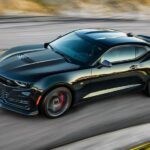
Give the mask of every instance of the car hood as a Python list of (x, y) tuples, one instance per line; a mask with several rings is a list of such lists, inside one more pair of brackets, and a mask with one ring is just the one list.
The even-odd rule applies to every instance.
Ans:
[(42, 46), (44, 45), (31, 45), (27, 46), (22, 46), (13, 48), (7, 51), (3, 54), (1, 55), (0, 60), (0, 74), (1, 74), (9, 78), (26, 81), (26, 80), (31, 81), (38, 80), (42, 78), (43, 77), (53, 74), (69, 71), (78, 69), (81, 66), (78, 66), (78, 65), (66, 62), (64, 58), (60, 55), (56, 53), (50, 49), (46, 49)]

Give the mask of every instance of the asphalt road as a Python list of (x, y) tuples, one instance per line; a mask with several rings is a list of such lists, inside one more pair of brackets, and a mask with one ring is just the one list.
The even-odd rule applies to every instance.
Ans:
[[(115, 131), (103, 134), (82, 140), (66, 145), (63, 146), (55, 149), (59, 150), (101, 150), (131, 150), (131, 148), (135, 148), (136, 146), (140, 146), (149, 142), (150, 140), (150, 125), (148, 122), (147, 124), (131, 127)], [(144, 148), (142, 149), (135, 149), (137, 150), (144, 150)]]
[[(74, 108), (64, 116), (60, 118), (51, 120), (39, 115), (34, 117), (28, 117), (20, 115), (15, 113), (0, 109), (0, 150), (30, 150), (37, 149), (41, 150), (45, 149), (49, 149), (71, 142), (75, 141), (95, 135), (124, 128), (135, 125), (144, 123), (148, 123), (150, 120), (150, 99), (141, 93), (130, 93), (114, 97), (110, 97), (103, 99), (98, 99), (79, 106)], [(0, 18), (0, 49), (6, 49), (14, 46), (21, 45), (47, 42), (60, 35), (72, 30), (82, 28), (111, 28), (128, 32), (132, 32), (136, 34), (143, 34), (150, 35), (150, 22), (123, 20), (92, 19), (80, 20), (81, 19), (70, 20), (56, 19), (52, 18), (38, 19), (27, 18), (19, 20), (20, 19), (6, 19)]]

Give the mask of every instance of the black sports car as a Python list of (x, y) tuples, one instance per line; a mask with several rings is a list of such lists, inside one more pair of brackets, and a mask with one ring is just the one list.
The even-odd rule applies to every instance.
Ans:
[(150, 43), (150, 38), (145, 36), (133, 36), (132, 34), (128, 34), (113, 30), (105, 29), (101, 30), (95, 29), (85, 29), (71, 32), (58, 38), (52, 42), (41, 45), (33, 45), (16, 47), (8, 50), (0, 56), (0, 101), (1, 107), (10, 110), (27, 115), (34, 115), (42, 112), (52, 118), (58, 117), (65, 113), (71, 106), (87, 101), (89, 99), (100, 96), (113, 95), (111, 94), (137, 90), (135, 91), (141, 90), (150, 95)]

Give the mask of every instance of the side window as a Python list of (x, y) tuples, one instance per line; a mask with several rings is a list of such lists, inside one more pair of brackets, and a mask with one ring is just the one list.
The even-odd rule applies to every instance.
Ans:
[(113, 48), (111, 50), (107, 50), (109, 51), (107, 52), (102, 56), (101, 61), (106, 60), (112, 63), (114, 62), (118, 62), (130, 60), (135, 59), (135, 47), (133, 46), (121, 46)]
[(136, 51), (136, 57), (139, 57), (143, 55), (148, 51), (148, 47), (144, 46), (146, 47), (142, 46), (137, 46), (135, 47)]

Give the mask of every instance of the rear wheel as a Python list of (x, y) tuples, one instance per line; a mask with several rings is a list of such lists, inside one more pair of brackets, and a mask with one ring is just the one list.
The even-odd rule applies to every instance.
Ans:
[(72, 101), (72, 95), (69, 89), (65, 87), (60, 87), (58, 88), (57, 88), (48, 93), (45, 97), (42, 103), (42, 110), (47, 117), (54, 118), (58, 117), (62, 115), (70, 108)]

